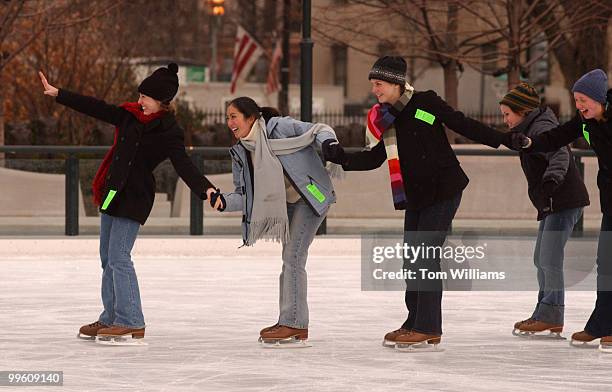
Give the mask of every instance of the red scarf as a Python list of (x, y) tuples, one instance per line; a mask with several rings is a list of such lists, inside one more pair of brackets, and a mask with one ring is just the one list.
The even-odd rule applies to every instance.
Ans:
[[(116, 147), (119, 129), (115, 127), (114, 140), (113, 145), (109, 151), (106, 154), (95, 176), (92, 184), (93, 194), (93, 199), (96, 206), (100, 206), (102, 202), (102, 198), (107, 174), (112, 161), (112, 157)], [(131, 113), (140, 123), (147, 124), (147, 123), (163, 116), (166, 112), (162, 111), (146, 115), (142, 112), (142, 108), (140, 104), (136, 102), (128, 102), (120, 105), (120, 107)]]

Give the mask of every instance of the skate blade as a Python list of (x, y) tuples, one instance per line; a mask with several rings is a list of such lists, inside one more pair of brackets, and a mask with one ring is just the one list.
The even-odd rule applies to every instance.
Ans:
[(425, 342), (420, 343), (395, 343), (392, 347), (396, 350), (402, 352), (409, 352), (413, 353), (422, 352), (441, 352), (445, 349), (440, 348), (438, 343), (432, 344)]
[(78, 333), (76, 337), (82, 340), (92, 341), (96, 340), (96, 338), (95, 336), (83, 335), (80, 333)]
[(394, 348), (396, 344), (396, 342), (388, 340), (383, 340), (382, 345), (383, 347)]
[(515, 328), (512, 332), (513, 335), (518, 337), (525, 338), (540, 340), (566, 340), (566, 338), (561, 335), (560, 332), (553, 332), (549, 330), (539, 332), (523, 331), (516, 329)]
[(263, 348), (281, 349), (300, 348), (306, 348), (313, 346), (306, 340), (297, 339), (293, 337), (285, 339), (271, 340), (273, 339), (265, 340), (260, 337), (258, 341)]
[(612, 354), (612, 344), (602, 344), (600, 343), (598, 348), (600, 352), (608, 354)]
[(96, 343), (101, 345), (118, 346), (145, 346), (149, 344), (143, 340), (145, 338), (133, 338), (130, 336), (96, 336)]
[(586, 342), (574, 340), (572, 339), (569, 344), (573, 347), (581, 349), (596, 349), (600, 346), (599, 344), (595, 344), (591, 342)]

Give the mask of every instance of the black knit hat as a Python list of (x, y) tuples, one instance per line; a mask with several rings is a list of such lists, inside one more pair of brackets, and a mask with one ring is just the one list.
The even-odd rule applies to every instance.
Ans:
[(402, 57), (392, 56), (383, 56), (375, 62), (369, 74), (368, 79), (374, 79), (386, 81), (390, 83), (398, 84), (402, 86), (406, 85), (406, 75), (407, 65), (405, 61)]
[(177, 93), (179, 84), (178, 79), (178, 65), (174, 63), (170, 63), (167, 67), (162, 67), (157, 69), (149, 76), (142, 81), (138, 88), (138, 92), (148, 96), (156, 100), (163, 102), (170, 102)]

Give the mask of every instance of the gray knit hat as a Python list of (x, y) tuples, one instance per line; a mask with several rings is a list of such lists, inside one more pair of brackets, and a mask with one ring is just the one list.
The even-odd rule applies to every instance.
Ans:
[(595, 69), (583, 75), (583, 76), (576, 81), (572, 89), (572, 92), (577, 92), (582, 93), (600, 103), (605, 104), (607, 95), (608, 85), (606, 73), (600, 69)]
[(406, 85), (406, 74), (407, 66), (405, 61), (402, 57), (392, 56), (383, 56), (377, 60), (370, 71), (368, 79), (374, 79), (386, 81), (390, 83), (398, 84), (402, 86)]

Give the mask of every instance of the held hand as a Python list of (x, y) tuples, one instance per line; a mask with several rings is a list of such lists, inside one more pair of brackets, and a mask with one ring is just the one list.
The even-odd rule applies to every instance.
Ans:
[(224, 198), (219, 189), (218, 188), (215, 192), (210, 195), (210, 206), (218, 211), (224, 211), (226, 207), (226, 202)]
[(330, 139), (323, 141), (322, 149), (323, 155), (325, 160), (341, 165), (345, 163), (348, 159), (345, 152), (343, 148), (337, 140)]
[(530, 138), (519, 132), (508, 132), (504, 137), (503, 144), (510, 149), (517, 151), (530, 147), (532, 142)]
[(208, 188), (206, 191), (207, 198), (210, 202), (212, 196), (216, 191), (216, 189), (214, 188)]
[(44, 88), (44, 94), (50, 96), (57, 97), (58, 93), (59, 90), (55, 87), (49, 84), (46, 78), (43, 73), (40, 70), (38, 73)]

